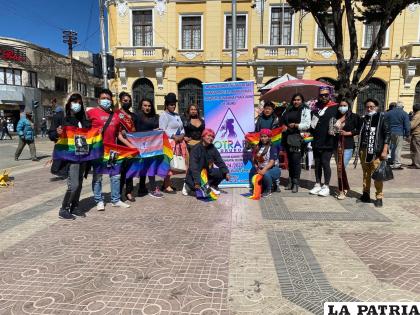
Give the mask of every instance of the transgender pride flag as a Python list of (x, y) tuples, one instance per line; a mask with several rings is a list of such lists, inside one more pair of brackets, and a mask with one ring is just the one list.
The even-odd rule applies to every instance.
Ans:
[(163, 135), (164, 131), (160, 130), (152, 130), (154, 131), (127, 133), (127, 139), (138, 149), (139, 153), (139, 157), (144, 158), (154, 157), (156, 156), (163, 155)]

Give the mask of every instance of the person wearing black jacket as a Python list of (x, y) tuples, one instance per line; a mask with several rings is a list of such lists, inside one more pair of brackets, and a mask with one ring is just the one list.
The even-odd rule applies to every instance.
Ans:
[[(216, 194), (221, 194), (217, 187), (224, 179), (228, 181), (230, 180), (230, 176), (229, 171), (218, 150), (214, 147), (213, 143), (215, 136), (215, 132), (211, 129), (205, 129), (202, 134), (202, 139), (200, 143), (194, 146), (190, 154), (189, 167), (186, 177), (187, 191), (187, 196), (189, 191), (194, 191), (201, 187), (201, 171), (206, 168), (208, 175), (208, 183), (212, 191)], [(218, 168), (213, 167), (214, 165)]]
[(255, 132), (259, 132), (263, 129), (268, 129), (272, 130), (279, 127), (279, 125), (280, 125), (278, 116), (274, 113), (275, 105), (271, 102), (265, 102), (264, 104), (263, 111), (258, 117), (256, 121), (255, 128)]
[(185, 115), (183, 119), (183, 123), (185, 132), (184, 142), (185, 140), (187, 144), (187, 148), (190, 153), (192, 147), (200, 142), (202, 133), (205, 128), (205, 124), (204, 120), (200, 117), (200, 113), (198, 108), (194, 103), (188, 106)]
[[(83, 177), (86, 165), (86, 162), (79, 163), (75, 162), (64, 162), (68, 164), (68, 174), (67, 183), (68, 187), (63, 199), (62, 206), (59, 211), (59, 217), (63, 219), (75, 219), (75, 216), (85, 217), (85, 213), (78, 208), (81, 190), (82, 189)], [(49, 137), (57, 141), (59, 137), (63, 132), (63, 127), (70, 126), (81, 128), (90, 128), (91, 126), (90, 121), (86, 119), (85, 112), (81, 95), (77, 93), (73, 93), (69, 98), (65, 106), (65, 110), (66, 114), (61, 124), (54, 129), (50, 129), (49, 133)]]
[[(150, 131), (155, 130), (159, 128), (159, 116), (156, 112), (155, 108), (151, 99), (144, 98), (140, 102), (140, 110), (138, 114), (138, 118), (136, 126), (136, 131), (141, 132)], [(143, 196), (149, 194), (149, 196), (156, 198), (162, 198), (163, 195), (159, 188), (156, 184), (155, 180), (155, 176), (148, 176), (149, 179), (150, 193), (146, 187), (146, 176), (140, 176), (140, 180), (138, 192), (138, 196)]]
[[(367, 99), (364, 104), (365, 106), (366, 114), (363, 119), (363, 124), (359, 136), (359, 141), (356, 158), (358, 155), (361, 161), (363, 172), (363, 193), (359, 201), (370, 203), (370, 194), (371, 178), (373, 173), (378, 167), (382, 161), (387, 159), (390, 140), (391, 138), (389, 123), (383, 112), (378, 112), (379, 102), (374, 99)], [(376, 191), (376, 199), (374, 203), (376, 207), (383, 207), (383, 182), (375, 180), (374, 183)], [(357, 158), (355, 161), (355, 165), (357, 165)]]
[[(330, 162), (333, 152), (334, 147), (335, 135), (331, 133), (331, 124), (333, 124), (338, 114), (338, 107), (336, 103), (331, 100), (331, 91), (329, 87), (325, 86), (320, 88), (319, 95), (319, 99), (316, 105), (316, 109), (312, 111), (311, 132), (314, 138), (312, 144), (313, 152), (315, 163), (315, 171), (316, 183), (310, 193), (311, 194), (325, 197), (330, 195), (329, 183), (331, 178), (331, 169)], [(322, 174), (324, 174), (324, 185), (321, 185)]]

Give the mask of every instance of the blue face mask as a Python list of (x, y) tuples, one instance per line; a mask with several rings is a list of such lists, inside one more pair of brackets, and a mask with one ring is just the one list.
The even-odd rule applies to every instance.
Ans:
[(80, 112), (81, 108), (81, 104), (77, 103), (73, 103), (72, 101), (71, 106), (71, 110), (75, 113), (76, 113)]
[(110, 100), (106, 99), (101, 99), (99, 103), (101, 107), (108, 109), (110, 109), (112, 105), (112, 102)]
[(348, 107), (346, 106), (339, 106), (338, 111), (339, 109), (340, 113), (344, 114), (348, 112)]

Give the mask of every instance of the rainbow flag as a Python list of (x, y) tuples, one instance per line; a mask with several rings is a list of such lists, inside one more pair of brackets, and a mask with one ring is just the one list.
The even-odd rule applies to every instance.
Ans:
[(102, 157), (104, 148), (103, 147), (101, 129), (93, 129), (81, 128), (70, 126), (63, 126), (63, 132), (60, 136), (54, 147), (53, 156), (53, 160), (64, 160), (78, 163), (88, 161), (95, 160)]
[(252, 178), (253, 189), (253, 193), (251, 197), (250, 195), (248, 198), (254, 200), (259, 200), (261, 199), (262, 187), (262, 180), (263, 176), (259, 174), (255, 174)]
[(303, 139), (304, 143), (308, 143), (313, 141), (314, 140), (313, 136), (309, 133), (305, 133), (303, 137)]
[(154, 155), (144, 158), (139, 157), (135, 158), (129, 167), (126, 174), (127, 178), (143, 176), (158, 176), (163, 177), (167, 176), (170, 170), (170, 162), (173, 157), (173, 152), (168, 138), (166, 133), (158, 131), (161, 135), (162, 139), (162, 148), (156, 148), (155, 152), (159, 150), (162, 152), (161, 155)]
[[(282, 133), (287, 128), (285, 127), (279, 127), (272, 130), (272, 135), (271, 140), (272, 144), (273, 144), (278, 147), (281, 145)], [(255, 132), (251, 133), (247, 133), (245, 136), (245, 140), (252, 145), (258, 145), (258, 144), (260, 140), (260, 133), (258, 132)]]
[(214, 201), (218, 199), (217, 195), (211, 190), (208, 184), (208, 176), (207, 171), (208, 170), (204, 169), (201, 172), (201, 187), (200, 189), (196, 189), (196, 195), (197, 199), (203, 200), (206, 201)]
[(116, 175), (121, 173), (121, 165), (124, 160), (134, 158), (138, 156), (138, 150), (135, 148), (131, 148), (115, 144), (104, 143), (104, 154), (102, 158), (97, 160), (93, 163), (93, 168), (97, 174), (108, 174), (112, 176)]

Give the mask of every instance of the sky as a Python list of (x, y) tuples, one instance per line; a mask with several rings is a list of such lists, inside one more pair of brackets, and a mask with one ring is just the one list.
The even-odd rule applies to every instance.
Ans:
[(74, 47), (74, 50), (88, 50), (92, 52), (99, 52), (100, 48), (99, 15), (99, 0), (0, 0), (0, 36), (17, 38), (31, 42), (39, 46), (47, 48), (62, 54), (66, 55), (68, 49), (67, 44), (63, 43), (62, 36), (62, 30), (72, 30), (78, 32), (78, 45)]

